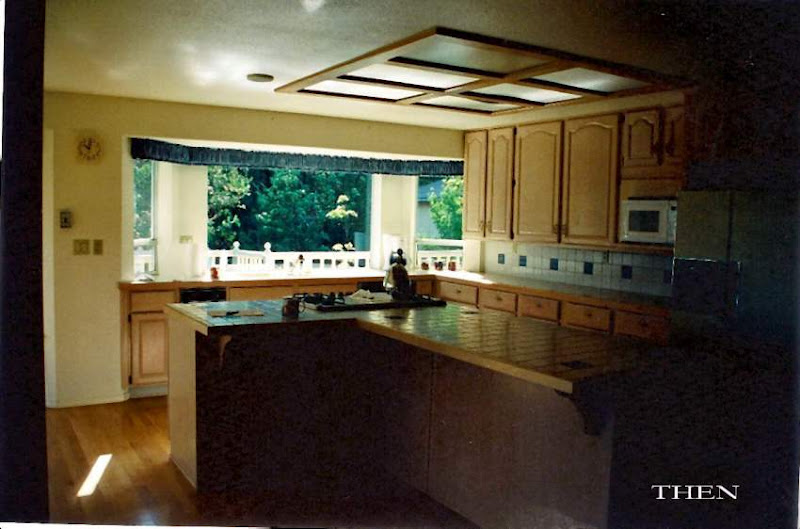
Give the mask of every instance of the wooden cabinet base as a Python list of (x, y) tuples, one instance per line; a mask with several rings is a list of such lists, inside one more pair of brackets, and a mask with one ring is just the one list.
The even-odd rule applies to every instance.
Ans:
[(165, 314), (160, 312), (135, 314), (131, 315), (131, 345), (132, 349), (131, 370), (131, 383), (135, 385), (162, 384), (166, 383), (168, 378), (168, 353), (169, 349), (167, 319)]
[(611, 328), (611, 310), (603, 308), (567, 302), (563, 304), (562, 310), (561, 321), (562, 325), (577, 327), (601, 331), (609, 332)]

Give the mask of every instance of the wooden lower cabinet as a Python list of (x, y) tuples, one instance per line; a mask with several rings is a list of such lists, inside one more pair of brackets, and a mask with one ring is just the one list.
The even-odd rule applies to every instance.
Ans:
[(477, 304), (478, 289), (477, 287), (444, 281), (438, 281), (438, 296), (447, 300), (474, 305)]
[(414, 281), (415, 291), (418, 295), (433, 295), (434, 291), (434, 281)]
[(167, 319), (166, 314), (159, 312), (139, 313), (131, 315), (131, 347), (132, 351), (131, 366), (131, 382), (135, 385), (164, 384), (168, 379), (168, 356), (169, 345)]
[(566, 302), (562, 306), (561, 325), (578, 327), (607, 332), (611, 331), (611, 310), (605, 308)]
[(639, 337), (662, 344), (667, 342), (669, 331), (669, 323), (667, 319), (660, 316), (640, 314), (624, 311), (616, 311), (615, 315), (614, 332), (616, 334)]
[(480, 288), (478, 299), (480, 308), (486, 308), (508, 312), (512, 313), (516, 313), (517, 298), (516, 294), (508, 292), (484, 288)]
[(534, 296), (520, 295), (518, 301), (518, 315), (528, 317), (557, 322), (559, 317), (559, 301), (551, 299), (538, 297)]

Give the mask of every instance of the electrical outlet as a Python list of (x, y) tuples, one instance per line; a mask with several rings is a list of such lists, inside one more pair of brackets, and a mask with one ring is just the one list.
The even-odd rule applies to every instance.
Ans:
[(90, 255), (90, 243), (89, 239), (73, 239), (73, 255)]
[(101, 239), (95, 239), (94, 241), (93, 239), (92, 249), (92, 253), (95, 255), (103, 255), (103, 240)]

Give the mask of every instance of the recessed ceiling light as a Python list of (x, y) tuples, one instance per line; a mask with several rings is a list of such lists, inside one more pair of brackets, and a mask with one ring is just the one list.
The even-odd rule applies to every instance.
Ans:
[(260, 82), (264, 83), (266, 82), (270, 82), (274, 80), (274, 76), (264, 73), (251, 73), (247, 75), (247, 80), (254, 82)]

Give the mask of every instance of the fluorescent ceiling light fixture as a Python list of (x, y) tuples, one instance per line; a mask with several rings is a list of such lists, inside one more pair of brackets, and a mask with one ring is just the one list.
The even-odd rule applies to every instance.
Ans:
[(324, 5), (326, 0), (299, 0), (304, 10), (308, 13), (312, 13), (320, 9)]
[(442, 106), (455, 108), (485, 111), (496, 111), (509, 110), (519, 108), (519, 105), (500, 103), (493, 103), (480, 101), (466, 98), (451, 96), (444, 96), (427, 100), (420, 104), (435, 106)]
[(477, 69), (490, 72), (506, 73), (539, 65), (545, 63), (549, 59), (536, 57), (522, 53), (518, 53), (511, 49), (504, 49), (496, 47), (478, 47), (447, 37), (436, 35), (419, 43), (416, 47), (409, 51), (401, 53), (400, 57), (411, 59), (464, 68)]
[(398, 100), (418, 95), (423, 92), (354, 83), (340, 81), (326, 80), (308, 87), (306, 90), (310, 91), (375, 98), (387, 100)]
[(572, 68), (569, 69), (534, 77), (534, 79), (548, 81), (569, 86), (605, 92), (613, 92), (630, 89), (640, 88), (649, 84), (647, 82), (603, 72), (582, 68)]
[(105, 454), (98, 457), (87, 477), (83, 483), (77, 494), (77, 497), (82, 497), (89, 496), (93, 494), (109, 463), (112, 457), (112, 454)]
[(477, 78), (405, 67), (386, 64), (374, 64), (363, 68), (359, 69), (349, 73), (348, 75), (373, 79), (390, 81), (422, 86), (445, 89), (469, 83), (478, 80)]
[(475, 90), (473, 92), (494, 95), (512, 97), (537, 102), (548, 103), (580, 98), (582, 96), (567, 93), (550, 90), (511, 84), (501, 84)]

